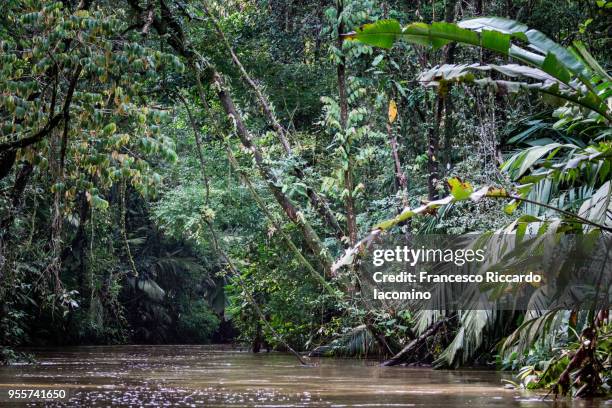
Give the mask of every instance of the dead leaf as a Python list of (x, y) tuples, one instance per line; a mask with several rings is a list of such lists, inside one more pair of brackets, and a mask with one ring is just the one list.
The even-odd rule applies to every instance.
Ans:
[(390, 100), (388, 110), (388, 117), (389, 123), (394, 123), (395, 119), (396, 121), (398, 111), (396, 102), (394, 100)]

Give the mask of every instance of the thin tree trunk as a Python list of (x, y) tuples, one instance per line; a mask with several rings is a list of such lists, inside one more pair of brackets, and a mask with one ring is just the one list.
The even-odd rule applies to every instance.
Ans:
[(237, 282), (246, 295), (252, 306), (260, 319), (280, 344), (281, 342), (289, 352), (290, 352), (297, 358), (301, 365), (309, 365), (304, 358), (287, 343), (269, 323), (261, 309), (243, 280), (239, 270), (236, 267), (225, 251), (219, 246), (217, 237), (213, 227), (210, 223), (207, 223), (210, 231), (214, 248), (226, 264), (233, 276), (236, 278)]
[(395, 354), (393, 349), (387, 340), (386, 337), (376, 326), (372, 315), (368, 314), (368, 316), (366, 316), (365, 323), (367, 330), (369, 330), (374, 337), (378, 343), (380, 348), (385, 356)]
[[(429, 174), (428, 179), (428, 200), (436, 200), (439, 196), (436, 187), (440, 177), (440, 160), (439, 153), (441, 129), (444, 129), (445, 142), (447, 145), (452, 133), (452, 127), (447, 122), (451, 116), (452, 102), (446, 100), (450, 98), (450, 90), (445, 95), (439, 94), (434, 108), (432, 109), (435, 113), (435, 120), (433, 128), (430, 130), (428, 138), (428, 170)], [(445, 0), (444, 21), (449, 22), (454, 21), (456, 0)], [(454, 44), (448, 44), (444, 50), (442, 63), (451, 63), (454, 59)]]
[(260, 352), (262, 343), (263, 343), (261, 322), (258, 320), (256, 324), (256, 331), (251, 347), (253, 353), (258, 353)]
[(439, 147), (439, 137), (442, 118), (443, 106), (443, 101), (442, 96), (438, 95), (435, 102), (435, 106), (432, 110), (435, 112), (435, 121), (433, 126), (428, 133), (428, 148), (427, 152), (428, 160), (428, 197), (429, 201), (438, 199), (438, 193), (436, 187), (439, 177), (438, 153)]
[[(450, 85), (444, 99), (444, 160), (444, 167), (445, 169), (449, 168), (452, 162), (452, 142), (454, 127), (452, 118), (453, 102), (451, 92), (452, 87)], [(457, 0), (446, 0), (445, 5), (445, 21), (451, 23), (455, 21), (456, 7)], [(452, 42), (444, 47), (444, 64), (453, 64), (454, 62), (456, 43)]]
[(236, 110), (233, 101), (225, 88), (224, 83), (220, 75), (216, 71), (213, 75), (213, 86), (217, 91), (217, 95), (226, 114), (232, 118), (236, 127), (237, 133), (242, 143), (246, 149), (252, 153), (257, 167), (260, 174), (267, 184), (269, 189), (279, 204), (283, 209), (286, 215), (301, 231), (308, 246), (321, 263), (325, 271), (326, 276), (331, 276), (331, 267), (332, 261), (327, 251), (322, 245), (321, 241), (317, 234), (307, 221), (304, 216), (280, 188), (276, 184), (275, 178), (258, 148), (253, 143), (250, 133), (244, 124), (241, 117)]
[[(152, 27), (163, 37), (176, 53), (185, 58), (194, 72), (199, 90), (201, 99), (205, 100), (204, 90), (199, 76), (207, 79), (215, 91), (225, 113), (233, 119), (237, 133), (242, 143), (253, 155), (257, 169), (267, 184), (269, 189), (287, 216), (300, 230), (305, 240), (306, 244), (322, 266), (326, 276), (331, 276), (331, 270), (332, 260), (321, 240), (305, 218), (302, 212), (298, 210), (289, 198), (276, 184), (276, 180), (258, 148), (253, 143), (251, 135), (237, 110), (220, 74), (210, 64), (205, 61), (195, 52), (185, 45), (184, 34), (180, 25), (174, 18), (170, 9), (165, 5), (164, 1), (160, 0), (161, 19), (156, 16), (153, 17)], [(137, 0), (127, 0), (131, 7), (141, 16), (144, 11)]]
[[(355, 209), (353, 194), (354, 189), (353, 176), (353, 162), (351, 148), (351, 139), (349, 135), (345, 134), (345, 143), (343, 147), (345, 157), (347, 161), (344, 174), (345, 201), (347, 224), (347, 229), (350, 245), (354, 245), (357, 240), (357, 233)], [(339, 96), (340, 118), (341, 131), (347, 133), (348, 111), (348, 100), (346, 88), (346, 58), (342, 51), (343, 45), (343, 40), (342, 35), (344, 31), (344, 24), (342, 16), (343, 10), (343, 0), (338, 0), (337, 5), (337, 14), (339, 19), (338, 28), (337, 48), (341, 53), (340, 62), (337, 66), (337, 76)]]
[(276, 222), (272, 214), (266, 206), (262, 198), (260, 197), (247, 174), (240, 172), (238, 163), (228, 145), (226, 149), (230, 164), (236, 172), (240, 175), (243, 182), (247, 187), (258, 205), (272, 224), (294, 253), (298, 259), (306, 268), (309, 272), (323, 287), (331, 296), (338, 296), (330, 285), (314, 268), (311, 264), (302, 254), (292, 241), (291, 237), (282, 230), (282, 226)]
[(408, 189), (408, 183), (406, 175), (403, 170), (399, 156), (398, 148), (397, 135), (393, 132), (391, 123), (387, 123), (387, 132), (388, 138), (391, 148), (392, 156), (394, 161), (396, 186), (402, 197), (402, 205), (404, 208), (409, 206), (407, 193)]
[[(395, 182), (397, 191), (401, 196), (401, 203), (396, 210), (399, 215), (405, 208), (409, 207), (408, 192), (408, 180), (406, 174), (403, 169), (399, 155), (398, 143), (397, 138), (397, 134), (393, 132), (393, 128), (392, 124), (389, 120), (387, 123), (387, 134), (391, 149), (392, 156), (394, 161), (395, 173)], [(411, 230), (412, 219), (408, 219), (405, 223), (404, 236), (406, 245), (410, 245), (411, 237)]]
[[(260, 197), (247, 174), (240, 171), (239, 165), (229, 145), (226, 145), (227, 156), (231, 166), (240, 177), (242, 181), (247, 187), (260, 208), (286, 242), (298, 259), (307, 269), (314, 278), (319, 281), (322, 285), (332, 296), (336, 296), (337, 294), (325, 279), (319, 274), (308, 260), (303, 255), (293, 242), (290, 236), (283, 231), (281, 225), (276, 222), (272, 214), (266, 206), (262, 198)], [(185, 100), (184, 100), (196, 142), (200, 151), (199, 158), (202, 176), (208, 192), (208, 177), (205, 170), (206, 166), (201, 150), (201, 138), (195, 121)], [(215, 119), (211, 114), (207, 103), (204, 99), (202, 102), (209, 114), (216, 132), (221, 133)], [(205, 200), (208, 204), (208, 193)]]
[(6, 150), (0, 149), (0, 181), (11, 172), (10, 171), (15, 163), (17, 150), (8, 148)]
[(206, 164), (203, 153), (202, 141), (198, 129), (197, 125), (186, 100), (179, 92), (178, 95), (185, 107), (192, 129), (194, 133), (194, 138), (196, 142), (197, 152), (200, 165), (201, 174), (205, 189), (205, 195), (206, 203), (208, 203), (210, 192), (209, 181), (208, 176), (206, 170)]
[(216, 18), (211, 12), (205, 4), (202, 4), (203, 9), (211, 21), (212, 21), (216, 31), (230, 54), (233, 62), (238, 68), (243, 79), (246, 83), (255, 93), (263, 111), (268, 118), (277, 135), (278, 138), (286, 153), (290, 155), (292, 154), (292, 150), (288, 138), (287, 132), (280, 123), (275, 114), (270, 102), (267, 97), (262, 91), (257, 83), (250, 76), (237, 56), (227, 38)]
[(80, 192), (77, 201), (79, 204), (79, 224), (70, 245), (63, 249), (61, 259), (62, 264), (70, 257), (76, 260), (78, 264), (77, 278), (82, 309), (86, 309), (87, 305), (85, 300), (89, 300), (86, 295), (90, 289), (87, 284), (86, 279), (85, 249), (87, 245), (87, 238), (85, 229), (90, 213), (90, 207), (84, 192)]
[[(291, 352), (298, 360), (303, 365), (307, 365), (306, 360), (287, 343), (269, 323), (256, 300), (242, 279), (240, 272), (235, 266), (232, 260), (227, 254), (219, 245), (213, 225), (209, 222), (207, 222), (214, 248), (226, 264), (231, 272), (246, 295), (256, 313), (260, 319), (257, 324), (257, 334), (253, 346), (253, 351), (258, 353), (261, 343), (261, 327), (260, 322), (263, 322), (278, 342), (283, 344), (287, 350)], [(201, 139), (194, 119), (186, 103), (185, 104), (199, 151), (199, 158), (201, 167), (202, 177), (208, 192), (208, 177), (205, 170), (206, 166), (201, 149)], [(321, 278), (307, 260), (301, 254), (293, 244), (291, 240), (287, 238), (303, 262), (322, 280), (324, 285), (328, 285), (323, 278)], [(227, 147), (228, 156), (231, 165), (237, 170), (237, 163), (232, 154), (231, 150)], [(210, 113), (204, 94), (202, 92), (202, 102)], [(201, 87), (201, 83), (198, 76), (197, 81), (199, 90), (202, 91)], [(210, 115), (214, 127), (216, 128), (215, 119)], [(253, 193), (254, 189), (249, 180), (249, 186)], [(208, 202), (208, 193), (206, 197), (206, 202)]]
[[(281, 125), (274, 112), (272, 105), (260, 87), (251, 77), (246, 70), (230, 44), (216, 18), (204, 4), (203, 9), (212, 21), (218, 34), (221, 38), (231, 56), (232, 60), (239, 70), (242, 78), (255, 94), (259, 103), (269, 122), (272, 126), (286, 154), (290, 157), (293, 153), (286, 129)], [(336, 217), (332, 212), (326, 200), (322, 197), (310, 186), (306, 183), (304, 174), (301, 168), (295, 166), (293, 174), (298, 178), (306, 185), (306, 192), (310, 202), (314, 209), (322, 216), (326, 223), (340, 239), (344, 236), (344, 232)]]
[(2, 282), (3, 273), (8, 254), (9, 245), (11, 241), (11, 227), (15, 218), (15, 215), (18, 214), (21, 209), (23, 201), (23, 196), (29, 179), (33, 171), (33, 167), (28, 161), (21, 166), (16, 175), (14, 183), (11, 193), (11, 207), (8, 212), (8, 213), (0, 222), (0, 287)]

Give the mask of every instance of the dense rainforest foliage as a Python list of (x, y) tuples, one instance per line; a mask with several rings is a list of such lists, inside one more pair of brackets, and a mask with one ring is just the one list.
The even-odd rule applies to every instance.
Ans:
[(266, 348), (316, 355), (393, 357), (386, 363), (432, 363), (438, 367), (485, 365), (520, 371), (519, 379), (528, 387), (550, 387), (558, 394), (591, 395), (610, 391), (612, 336), (608, 310), (549, 310), (543, 298), (540, 310), (508, 312), (371, 308), (360, 296), (357, 254), (367, 240), (386, 231), (409, 235), (479, 232), (612, 234), (612, 84), (609, 55), (612, 1), (493, 0), (374, 1), (370, 0), (267, 0), (187, 1), (171, 0), (79, 1), (7, 0), (0, 21), (0, 327), (3, 362), (16, 360), (20, 346), (81, 344), (246, 342), (255, 351)]

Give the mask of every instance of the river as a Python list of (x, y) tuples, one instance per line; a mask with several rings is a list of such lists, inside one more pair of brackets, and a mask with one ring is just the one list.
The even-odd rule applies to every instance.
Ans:
[[(300, 367), (293, 356), (279, 353), (266, 353), (254, 354), (216, 346), (131, 346), (80, 347), (55, 349), (39, 349), (31, 351), (37, 364), (0, 367), (0, 389), (6, 394), (7, 389), (65, 389), (68, 397), (61, 401), (32, 403), (28, 406), (222, 406), (291, 407), (325, 406), (336, 407), (412, 407), (423, 406), (446, 407), (545, 407), (554, 404), (551, 399), (538, 394), (504, 388), (501, 373), (474, 370), (452, 371), (396, 367), (382, 368), (373, 360), (316, 359), (311, 367)], [(556, 406), (612, 407), (612, 400), (557, 402)], [(0, 406), (25, 406), (7, 400), (5, 396), (0, 402)]]

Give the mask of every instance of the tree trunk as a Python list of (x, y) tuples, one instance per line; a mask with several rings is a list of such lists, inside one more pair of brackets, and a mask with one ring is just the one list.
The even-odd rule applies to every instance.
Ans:
[(442, 96), (438, 95), (435, 102), (435, 106), (432, 110), (435, 112), (435, 121), (433, 126), (428, 133), (428, 148), (427, 152), (428, 160), (428, 198), (430, 201), (438, 199), (438, 193), (436, 187), (439, 177), (438, 153), (439, 147), (439, 137), (442, 118), (443, 106), (443, 101)]
[[(353, 173), (353, 162), (351, 148), (351, 139), (349, 135), (345, 135), (346, 139), (343, 148), (347, 162), (344, 172), (345, 204), (349, 242), (351, 246), (355, 244), (357, 240), (357, 230), (356, 223), (355, 206), (353, 194), (354, 190)], [(343, 0), (338, 0), (337, 7), (337, 13), (339, 20), (338, 29), (337, 48), (341, 53), (340, 62), (337, 66), (337, 76), (339, 95), (340, 119), (340, 124), (343, 132), (347, 133), (348, 111), (348, 101), (346, 87), (346, 58), (342, 52), (343, 40), (342, 35), (344, 31), (344, 24), (342, 16), (343, 10)]]
[[(428, 144), (428, 200), (434, 200), (440, 197), (435, 187), (440, 178), (440, 162), (439, 151), (441, 130), (444, 129), (445, 144), (447, 148), (451, 137), (452, 129), (452, 125), (447, 122), (451, 120), (452, 103), (450, 100), (450, 90), (447, 90), (444, 94), (438, 93), (437, 101), (433, 109), (435, 118), (434, 127), (429, 131)], [(453, 23), (455, 15), (456, 0), (445, 0), (444, 21)], [(455, 43), (445, 46), (441, 63), (453, 63), (454, 57)]]
[[(444, 163), (443, 161), (444, 169), (442, 170), (448, 169), (452, 163), (452, 141), (454, 130), (454, 126), (452, 118), (453, 102), (451, 93), (452, 85), (450, 85), (444, 99)], [(457, 0), (446, 0), (445, 5), (445, 21), (451, 23), (455, 21), (455, 13)], [(454, 62), (456, 43), (453, 42), (445, 46), (444, 51), (444, 64), (453, 64)]]
[[(409, 205), (407, 193), (408, 191), (408, 183), (406, 175), (403, 169), (399, 155), (397, 136), (393, 131), (393, 124), (390, 118), (387, 122), (387, 135), (390, 146), (395, 169), (395, 182), (397, 190), (402, 195), (402, 200), (400, 212)], [(391, 97), (389, 104), (394, 100)]]
[(29, 162), (25, 162), (16, 174), (10, 197), (11, 201), (11, 207), (8, 212), (8, 213), (0, 222), (0, 285), (1, 283), (4, 269), (8, 253), (8, 249), (11, 239), (11, 227), (15, 218), (15, 215), (21, 210), (24, 192), (30, 177), (33, 171), (33, 167)]
[[(246, 85), (252, 89), (255, 94), (260, 105), (270, 124), (274, 129), (280, 143), (285, 151), (286, 155), (291, 156), (293, 153), (289, 140), (287, 132), (281, 124), (275, 114), (271, 103), (255, 81), (251, 77), (246, 70), (230, 44), (216, 18), (207, 7), (203, 5), (204, 10), (211, 20), (212, 20), (218, 34), (221, 38), (231, 56), (233, 62), (237, 66)], [(305, 176), (301, 168), (295, 166), (293, 173), (306, 187), (306, 192), (310, 203), (336, 235), (339, 239), (344, 236), (344, 232), (337, 219), (329, 207), (325, 199), (318, 194), (313, 188), (306, 183)]]
[(289, 219), (299, 228), (302, 233), (306, 243), (312, 252), (319, 260), (324, 269), (326, 276), (331, 276), (331, 267), (332, 261), (330, 257), (317, 234), (307, 221), (302, 214), (276, 184), (275, 178), (258, 148), (253, 143), (250, 133), (244, 124), (241, 117), (238, 113), (229, 94), (225, 88), (223, 79), (216, 71), (213, 75), (213, 88), (217, 90), (217, 95), (226, 114), (232, 118), (236, 127), (237, 133), (244, 147), (253, 154), (256, 165), (261, 176), (266, 182), (269, 189)]
[[(187, 59), (199, 81), (200, 76), (207, 79), (216, 93), (226, 114), (233, 118), (239, 138), (244, 146), (253, 154), (258, 171), (267, 184), (269, 189), (289, 219), (300, 229), (308, 247), (323, 267), (326, 276), (331, 276), (332, 259), (316, 233), (302, 214), (276, 184), (275, 179), (269, 167), (265, 162), (261, 153), (253, 143), (252, 138), (241, 117), (235, 108), (232, 98), (225, 88), (224, 82), (222, 78), (211, 65), (199, 59), (197, 53), (186, 46), (182, 28), (174, 18), (170, 9), (165, 5), (164, 1), (160, 0), (161, 18), (154, 16), (152, 25), (159, 35), (165, 38), (167, 42), (177, 54)], [(139, 4), (138, 0), (127, 0), (130, 5), (140, 16), (144, 10)]]
[(85, 250), (87, 243), (87, 237), (85, 229), (90, 213), (90, 207), (84, 192), (81, 192), (78, 197), (79, 209), (79, 224), (70, 245), (63, 249), (61, 259), (62, 265), (70, 257), (77, 262), (77, 271), (79, 292), (81, 299), (81, 308), (85, 310), (88, 307), (87, 302), (89, 298), (86, 294), (90, 292), (91, 288), (89, 286), (90, 282), (87, 282), (87, 272), (85, 258)]

